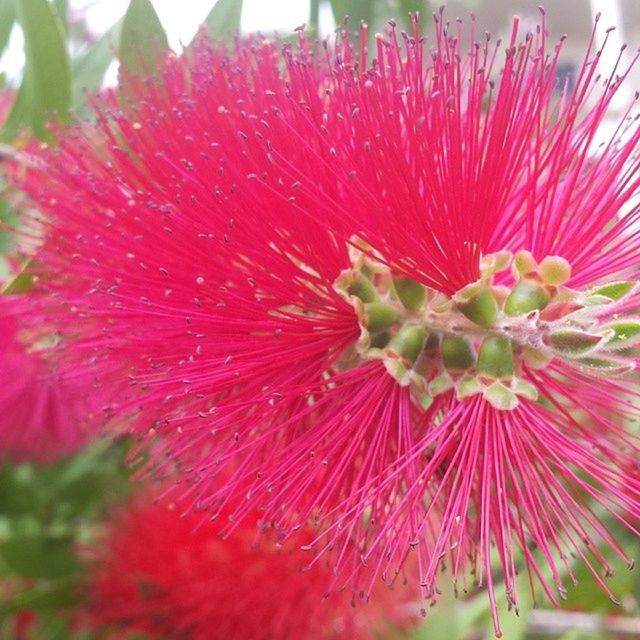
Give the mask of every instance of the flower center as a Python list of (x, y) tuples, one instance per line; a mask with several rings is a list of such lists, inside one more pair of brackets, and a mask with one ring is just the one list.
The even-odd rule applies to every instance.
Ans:
[(352, 268), (342, 271), (333, 287), (355, 308), (362, 333), (353, 348), (343, 355), (339, 367), (350, 368), (364, 361), (381, 360), (389, 374), (402, 386), (410, 386), (421, 406), (427, 407), (435, 396), (453, 389), (459, 400), (479, 393), (497, 409), (511, 410), (517, 407), (521, 397), (536, 401), (539, 390), (527, 380), (526, 369), (545, 369), (556, 358), (585, 374), (595, 376), (620, 376), (635, 368), (636, 346), (640, 341), (640, 319), (627, 316), (623, 301), (638, 289), (636, 281), (618, 281), (581, 291), (564, 286), (571, 276), (571, 265), (561, 256), (548, 256), (538, 263), (529, 251), (520, 251), (515, 256), (505, 251), (483, 256), (480, 262), (480, 279), (468, 285), (450, 297), (402, 275), (395, 274), (371, 248), (354, 241), (361, 249), (351, 248)]

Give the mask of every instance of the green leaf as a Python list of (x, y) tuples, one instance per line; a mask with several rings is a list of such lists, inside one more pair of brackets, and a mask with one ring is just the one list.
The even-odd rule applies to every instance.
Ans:
[(376, 3), (369, 0), (331, 0), (331, 5), (336, 22), (338, 25), (342, 24), (343, 19), (348, 15), (350, 19), (350, 25), (351, 29), (358, 29), (360, 21), (364, 21), (372, 28), (375, 17), (375, 11)]
[(230, 37), (240, 29), (243, 0), (218, 0), (208, 15), (205, 19), (204, 24), (207, 28), (212, 36), (222, 39)]
[(15, 22), (15, 15), (14, 0), (0, 0), (0, 54), (2, 53), (8, 44), (9, 38)]
[(19, 592), (8, 601), (0, 603), (0, 617), (17, 613), (22, 610), (28, 610), (40, 613), (44, 610), (56, 610), (66, 606), (72, 605), (76, 602), (75, 586), (72, 580), (66, 578), (50, 583), (40, 583), (36, 586)]
[(317, 34), (319, 28), (320, 12), (321, 0), (310, 0), (309, 27), (311, 31)]
[(64, 118), (68, 116), (71, 100), (71, 76), (69, 58), (66, 46), (63, 27), (53, 5), (46, 0), (15, 0), (16, 15), (24, 33), (25, 49), (25, 62), (24, 77), (12, 109), (3, 131), (4, 137), (10, 139), (16, 135), (23, 124), (27, 124), (38, 137), (49, 138), (45, 126), (46, 121), (56, 116)]
[(53, 539), (43, 535), (24, 535), (0, 542), (0, 557), (11, 573), (24, 577), (32, 578), (53, 579), (68, 576), (74, 573), (78, 567), (78, 561), (68, 538)]
[(68, 25), (67, 21), (68, 17), (68, 0), (53, 0), (53, 4), (60, 19), (66, 36), (68, 33)]
[(72, 62), (73, 78), (73, 107), (77, 110), (83, 107), (85, 103), (85, 92), (93, 93), (99, 89), (109, 66), (113, 60), (117, 42), (120, 37), (120, 31), (123, 21), (119, 20), (86, 50)]
[(119, 49), (121, 68), (130, 73), (152, 74), (157, 70), (159, 61), (163, 53), (169, 51), (169, 46), (166, 34), (157, 14), (149, 0), (131, 0), (122, 24)]

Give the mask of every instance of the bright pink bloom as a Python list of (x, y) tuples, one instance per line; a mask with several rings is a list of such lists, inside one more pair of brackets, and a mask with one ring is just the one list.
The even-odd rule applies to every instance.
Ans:
[(228, 640), (258, 638), (273, 640), (367, 640), (380, 637), (380, 633), (406, 627), (416, 619), (417, 605), (409, 600), (415, 591), (400, 583), (393, 592), (380, 581), (375, 588), (375, 600), (366, 606), (354, 607), (351, 593), (325, 594), (331, 571), (319, 563), (307, 571), (300, 571), (307, 558), (298, 546), (310, 539), (310, 533), (301, 531), (282, 549), (269, 535), (256, 540), (255, 522), (240, 524), (230, 540), (218, 537), (213, 526), (194, 513), (186, 517), (165, 507), (139, 503), (121, 512), (110, 524), (104, 540), (96, 547), (89, 589), (91, 627), (111, 626), (116, 630), (178, 640)]
[[(375, 60), (345, 37), (334, 52), (303, 43), (299, 49), (256, 38), (227, 51), (202, 39), (189, 56), (169, 59), (160, 80), (141, 82), (125, 112), (104, 104), (96, 127), (81, 126), (64, 137), (57, 153), (41, 156), (46, 170), (29, 174), (23, 187), (50, 219), (49, 238), (37, 260), (55, 275), (42, 279), (41, 302), (67, 341), (64, 357), (72, 369), (87, 369), (114, 390), (112, 410), (140, 434), (163, 434), (171, 468), (178, 462), (184, 478), (177, 490), (195, 506), (216, 513), (237, 496), (247, 496), (235, 510), (238, 517), (260, 507), (263, 522), (289, 532), (313, 519), (321, 531), (311, 547), (341, 567), (357, 592), (368, 593), (375, 575), (392, 577), (409, 553), (418, 555), (424, 596), (435, 599), (438, 570), (447, 558), (461, 589), (471, 574), (494, 595), (490, 553), (495, 547), (512, 601), (517, 607), (517, 549), (552, 601), (564, 593), (570, 552), (588, 562), (599, 582), (599, 567), (609, 565), (594, 543), (604, 541), (629, 562), (591, 505), (616, 515), (630, 527), (640, 512), (640, 480), (627, 469), (637, 469), (639, 442), (624, 426), (637, 418), (638, 383), (628, 372), (636, 366), (639, 244), (640, 130), (635, 119), (625, 119), (610, 141), (597, 147), (609, 102), (629, 70), (622, 66), (599, 87), (596, 52), (590, 44), (574, 92), (555, 97), (559, 47), (548, 53), (543, 20), (537, 33), (519, 37), (517, 20), (507, 49), (484, 38), (465, 52), (463, 25), (448, 26), (438, 14), (434, 34), (425, 43), (418, 30), (399, 39), (394, 28), (376, 40)], [(414, 297), (398, 301), (402, 285)], [(552, 571), (544, 574), (541, 555)]]
[(10, 296), (0, 296), (0, 460), (10, 459), (15, 462), (28, 461), (46, 462), (74, 452), (87, 442), (89, 432), (87, 424), (95, 420), (90, 414), (91, 396), (95, 393), (85, 372), (73, 377), (68, 373), (63, 377), (52, 368), (48, 351), (34, 346), (28, 347), (21, 338), (19, 330), (19, 313), (25, 310), (24, 303)]

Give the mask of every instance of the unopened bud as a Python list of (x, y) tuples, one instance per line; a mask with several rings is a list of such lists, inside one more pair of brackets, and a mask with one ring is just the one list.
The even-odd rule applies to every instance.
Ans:
[(538, 272), (543, 281), (548, 285), (557, 286), (562, 285), (570, 279), (571, 275), (571, 265), (567, 260), (559, 256), (547, 256), (539, 263)]
[(524, 279), (517, 283), (505, 301), (504, 310), (508, 316), (516, 316), (523, 315), (535, 310), (541, 310), (545, 308), (550, 300), (549, 295), (540, 284), (530, 280)]
[(511, 379), (514, 373), (514, 365), (512, 345), (509, 339), (500, 335), (490, 335), (483, 340), (479, 351), (477, 368), (478, 372), (491, 378), (504, 380)]
[(372, 303), (378, 301), (378, 294), (373, 284), (369, 278), (360, 273), (356, 273), (352, 283), (348, 288), (348, 293), (357, 297), (365, 303)]
[(510, 251), (502, 251), (482, 256), (480, 263), (480, 269), (483, 279), (488, 279), (496, 273), (500, 272), (506, 269), (511, 261), (513, 256)]
[(536, 272), (538, 268), (537, 262), (530, 251), (522, 250), (515, 255), (512, 265), (512, 271), (515, 279), (518, 280), (523, 276), (530, 273)]
[(413, 363), (417, 360), (424, 347), (427, 336), (427, 332), (424, 327), (412, 325), (404, 325), (391, 340), (388, 348), (392, 350), (400, 356)]
[(464, 288), (454, 296), (454, 300), (459, 311), (475, 324), (485, 327), (491, 326), (497, 320), (498, 314), (498, 309), (496, 301), (488, 288), (484, 286), (479, 287), (474, 284)]
[(426, 295), (426, 288), (421, 284), (407, 277), (401, 276), (394, 279), (394, 286), (399, 299), (405, 308), (412, 311), (416, 311), (420, 309), (424, 303)]
[(472, 367), (475, 363), (475, 354), (468, 338), (460, 336), (446, 336), (442, 339), (441, 346), (441, 352), (445, 368), (449, 371), (456, 372), (464, 371)]
[(386, 303), (378, 302), (372, 302), (364, 305), (364, 322), (367, 329), (372, 333), (387, 329), (396, 322), (398, 317), (394, 308)]

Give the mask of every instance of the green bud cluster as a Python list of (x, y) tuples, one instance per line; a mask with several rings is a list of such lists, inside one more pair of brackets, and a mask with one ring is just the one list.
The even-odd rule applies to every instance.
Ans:
[[(437, 395), (453, 390), (460, 400), (479, 394), (495, 408), (511, 411), (524, 399), (537, 401), (539, 392), (526, 378), (526, 370), (545, 368), (556, 358), (590, 375), (621, 375), (633, 369), (636, 345), (640, 344), (640, 319), (616, 314), (616, 305), (636, 289), (636, 283), (628, 281), (609, 283), (588, 291), (577, 291), (565, 286), (571, 276), (571, 265), (560, 256), (548, 256), (538, 263), (530, 252), (522, 251), (513, 256), (506, 251), (482, 257), (480, 264), (480, 278), (449, 297), (403, 275), (395, 274), (368, 248), (364, 251), (352, 250), (353, 268), (342, 272), (333, 286), (354, 308), (359, 319), (361, 334), (353, 350), (342, 359), (341, 367), (354, 366), (362, 360), (381, 360), (389, 374), (401, 385), (412, 387), (421, 406), (426, 406)], [(497, 285), (496, 276), (511, 268), (511, 277), (502, 274)], [(501, 283), (513, 280), (511, 287)]]

